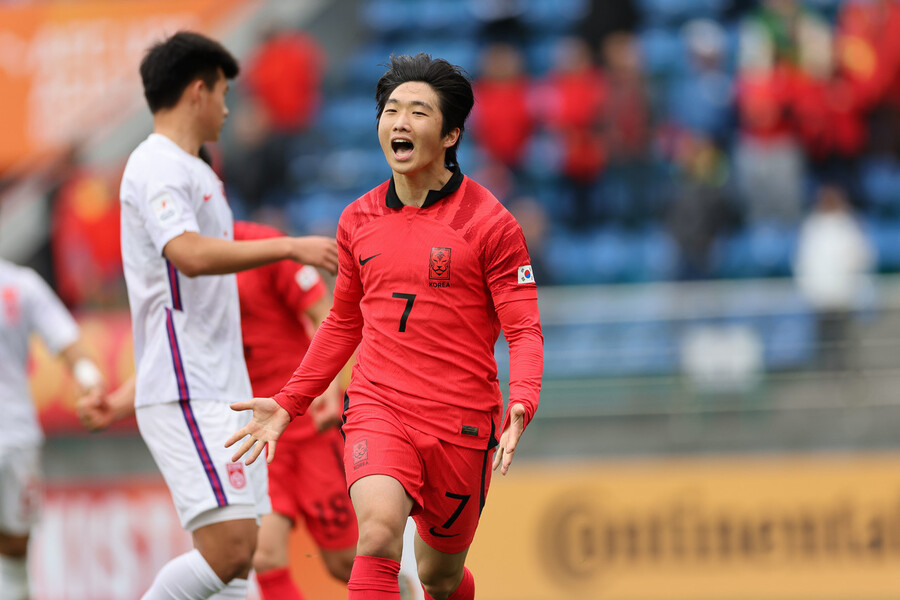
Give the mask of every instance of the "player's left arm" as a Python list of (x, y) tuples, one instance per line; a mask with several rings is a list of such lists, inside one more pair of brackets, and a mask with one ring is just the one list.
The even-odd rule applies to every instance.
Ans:
[(510, 387), (508, 408), (493, 466), (505, 475), (508, 471), (519, 439), (537, 410), (543, 370), (543, 342), (535, 283), (526, 242), (520, 226), (510, 213), (503, 211), (493, 226), (487, 229), (488, 233), (483, 243), (485, 274), (496, 312), (510, 349)]
[(500, 468), (502, 475), (506, 474), (513, 459), (518, 441), (537, 410), (543, 369), (543, 339), (536, 297), (500, 303), (495, 307), (510, 350), (510, 382), (509, 405), (503, 426), (500, 441), (494, 458), (493, 469)]

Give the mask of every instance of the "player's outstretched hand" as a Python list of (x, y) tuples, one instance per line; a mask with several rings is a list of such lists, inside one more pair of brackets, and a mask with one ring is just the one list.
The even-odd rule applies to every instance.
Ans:
[(335, 239), (322, 236), (304, 236), (292, 238), (293, 242), (292, 258), (297, 262), (323, 268), (333, 274), (337, 274), (338, 262), (338, 251)]
[(80, 421), (85, 428), (91, 431), (99, 431), (107, 428), (113, 423), (134, 413), (134, 378), (132, 377), (115, 390), (107, 393), (102, 386), (97, 386), (83, 393), (76, 401), (76, 412)]
[(104, 429), (110, 425), (113, 420), (109, 402), (107, 397), (100, 388), (92, 388), (78, 397), (76, 401), (76, 413), (82, 425), (90, 431), (98, 431)]
[(249, 457), (244, 464), (251, 465), (268, 444), (267, 462), (271, 463), (274, 458), (276, 441), (288, 426), (290, 422), (290, 415), (273, 398), (254, 398), (249, 401), (237, 402), (230, 405), (233, 411), (253, 410), (251, 422), (231, 436), (225, 443), (225, 447), (230, 447), (242, 439), (248, 437), (233, 456), (232, 461), (237, 462), (250, 451)]
[(516, 446), (524, 430), (525, 425), (524, 418), (526, 411), (524, 406), (519, 403), (514, 403), (509, 406), (510, 422), (509, 426), (502, 433), (497, 450), (494, 457), (493, 468), (495, 471), (499, 467), (502, 475), (506, 475), (513, 459)]

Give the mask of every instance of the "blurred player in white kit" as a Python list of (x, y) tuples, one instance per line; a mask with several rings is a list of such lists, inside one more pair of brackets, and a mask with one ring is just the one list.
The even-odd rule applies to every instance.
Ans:
[(42, 492), (41, 451), (43, 436), (29, 389), (27, 366), (30, 337), (36, 333), (50, 351), (63, 359), (84, 395), (101, 395), (106, 384), (99, 370), (86, 353), (76, 322), (45, 281), (35, 271), (0, 259), (0, 405), (3, 409), (0, 425), (0, 600), (26, 600), (30, 597), (27, 564), (27, 551), (31, 530), (38, 518)]

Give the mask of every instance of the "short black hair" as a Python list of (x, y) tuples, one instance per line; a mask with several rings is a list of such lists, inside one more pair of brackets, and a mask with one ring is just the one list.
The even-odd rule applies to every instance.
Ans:
[(465, 122), (474, 104), (474, 95), (472, 85), (466, 72), (461, 68), (443, 59), (436, 59), (425, 53), (419, 53), (414, 56), (406, 55), (391, 55), (387, 70), (377, 83), (375, 96), (377, 105), (376, 123), (380, 122), (381, 115), (390, 96), (397, 87), (404, 83), (413, 81), (426, 83), (433, 88), (438, 97), (443, 121), (441, 135), (445, 137), (452, 129), (459, 128), (460, 135), (455, 144), (446, 150), (445, 164), (449, 169), (458, 165), (456, 155), (465, 126)]
[(148, 49), (140, 65), (140, 72), (143, 84), (145, 97), (152, 114), (162, 109), (174, 107), (189, 84), (199, 77), (211, 89), (218, 79), (218, 71), (220, 67), (226, 78), (231, 79), (237, 76), (239, 69), (238, 63), (231, 53), (218, 42), (198, 33), (186, 31), (180, 31), (167, 39), (156, 43)]

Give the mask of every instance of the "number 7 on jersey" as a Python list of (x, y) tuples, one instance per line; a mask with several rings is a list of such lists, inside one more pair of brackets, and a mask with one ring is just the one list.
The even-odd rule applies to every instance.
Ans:
[(411, 312), (416, 296), (416, 294), (396, 293), (391, 294), (393, 298), (404, 299), (406, 300), (406, 306), (400, 320), (398, 332), (405, 332), (407, 320)]

